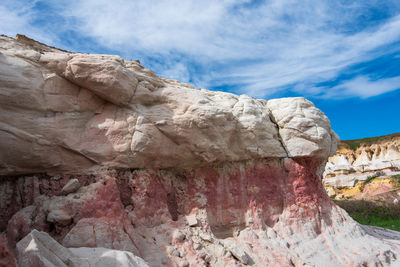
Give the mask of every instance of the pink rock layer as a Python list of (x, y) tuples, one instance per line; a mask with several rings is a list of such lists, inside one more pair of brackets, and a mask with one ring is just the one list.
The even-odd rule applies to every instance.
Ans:
[(294, 205), (303, 207), (310, 215), (314, 215), (316, 205), (330, 206), (331, 202), (322, 189), (320, 178), (315, 174), (319, 163), (304, 159), (295, 161), (290, 160), (284, 161), (275, 160), (270, 162), (257, 161), (238, 164), (228, 164), (191, 170), (176, 171), (145, 171), (127, 172), (123, 175), (130, 181), (129, 185), (132, 191), (130, 201), (134, 207), (135, 223), (139, 225), (148, 226), (164, 222), (163, 218), (175, 220), (181, 215), (189, 214), (193, 209), (206, 209), (209, 223), (211, 227), (225, 227), (241, 225), (246, 223), (246, 215), (258, 219), (253, 223), (259, 227), (273, 227), (283, 210)]
[(0, 235), (0, 266), (14, 267), (16, 266), (16, 262), (14, 257), (9, 251), (5, 242), (4, 241), (3, 237)]
[[(1, 189), (11, 193), (1, 195), (10, 205), (1, 208), (9, 216), (19, 209), (8, 222), (7, 237), (11, 248), (33, 228), (48, 232), (65, 247), (103, 247), (131, 251), (142, 257), (152, 266), (168, 265), (173, 266), (230, 266), (240, 262), (244, 264), (292, 266), (329, 264), (324, 266), (352, 265), (376, 263), (386, 265), (395, 261), (399, 244), (386, 244), (370, 236), (333, 203), (324, 192), (320, 177), (316, 174), (321, 162), (311, 158), (295, 159), (269, 159), (219, 164), (193, 169), (131, 170), (113, 170), (93, 175), (62, 175), (48, 179), (30, 178), (33, 183), (23, 183), (19, 188), (10, 186), (9, 181), (3, 180)], [(65, 196), (59, 196), (61, 187), (73, 178), (78, 178), (83, 186), (77, 192)], [(189, 226), (184, 217), (188, 215), (196, 215), (198, 225)], [(13, 201), (17, 196), (23, 197), (26, 201)], [(19, 177), (17, 181), (29, 181), (24, 177)], [(47, 189), (40, 191), (44, 184), (48, 184)]]

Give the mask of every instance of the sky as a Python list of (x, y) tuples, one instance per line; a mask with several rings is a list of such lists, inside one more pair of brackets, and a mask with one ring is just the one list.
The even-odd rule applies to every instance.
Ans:
[(284, 97), (303, 96), (310, 100), (330, 118), (332, 127), (342, 139), (352, 139), (389, 134), (400, 131), (400, 0), (390, 0), (280, 0), (262, 1), (240, 0), (112, 0), (71, 0), (67, 1), (47, 0), (1, 0), (0, 5), (0, 34), (14, 36), (19, 33), (44, 43), (63, 49), (76, 52), (116, 54), (126, 59), (139, 59), (141, 64), (161, 76), (191, 83), (196, 87), (249, 95), (256, 98), (270, 99)]

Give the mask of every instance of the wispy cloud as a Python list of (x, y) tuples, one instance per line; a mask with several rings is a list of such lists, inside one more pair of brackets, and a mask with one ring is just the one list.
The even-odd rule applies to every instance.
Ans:
[(18, 33), (27, 35), (37, 40), (53, 45), (56, 38), (54, 33), (49, 32), (42, 28), (32, 25), (32, 21), (36, 19), (39, 15), (33, 8), (38, 1), (37, 0), (24, 2), (8, 0), (3, 0), (0, 4), (0, 34), (4, 34), (10, 36), (12, 36)]
[(379, 95), (388, 92), (395, 90), (400, 88), (400, 77), (384, 78), (377, 80), (373, 80), (366, 76), (358, 76), (352, 79), (341, 82), (339, 85), (327, 88), (328, 87), (319, 88), (319, 91), (324, 90), (322, 97), (327, 98), (338, 98), (355, 97), (366, 98)]
[[(395, 77), (383, 77), (377, 80), (372, 80), (365, 74), (355, 74), (355, 77), (342, 82), (332, 87), (316, 86), (320, 83), (336, 79), (344, 72), (356, 64), (369, 61), (389, 53), (398, 53), (400, 49), (395, 43), (400, 41), (400, 3), (396, 1), (328, 1), (314, 0), (296, 1), (286, 0), (252, 1), (248, 0), (194, 1), (162, 0), (158, 1), (146, 0), (129, 1), (125, 0), (86, 0), (56, 1), (38, 1), (52, 7), (54, 12), (64, 20), (67, 26), (60, 26), (58, 35), (72, 31), (82, 36), (91, 38), (106, 48), (121, 52), (123, 56), (131, 58), (140, 58), (145, 65), (154, 69), (158, 74), (187, 81), (193, 81), (196, 86), (205, 88), (226, 86), (239, 93), (246, 93), (256, 97), (263, 97), (289, 90), (301, 93), (306, 96), (337, 97), (369, 97), (400, 88)], [(23, 25), (14, 28), (8, 27), (8, 33), (30, 24), (32, 17), (41, 15), (28, 10), (24, 13), (14, 12), (13, 18), (20, 21), (14, 25)], [(12, 19), (7, 18), (5, 22), (0, 19), (0, 25), (11, 25)], [(46, 25), (36, 26), (37, 32), (46, 32)], [(5, 6), (0, 3), (0, 13)]]

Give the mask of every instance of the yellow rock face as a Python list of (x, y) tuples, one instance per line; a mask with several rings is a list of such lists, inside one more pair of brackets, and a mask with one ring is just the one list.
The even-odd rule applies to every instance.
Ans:
[(325, 188), (328, 195), (337, 199), (369, 199), (376, 196), (383, 195), (389, 192), (396, 191), (396, 190), (400, 191), (400, 185), (397, 179), (389, 177), (378, 177), (367, 183), (363, 182), (351, 187), (335, 188), (331, 186), (326, 185)]

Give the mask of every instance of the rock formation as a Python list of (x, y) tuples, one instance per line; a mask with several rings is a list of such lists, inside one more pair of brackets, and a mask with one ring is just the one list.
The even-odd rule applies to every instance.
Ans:
[[(330, 200), (322, 187), (321, 174), (327, 158), (335, 152), (338, 139), (331, 129), (329, 119), (310, 102), (302, 98), (263, 100), (194, 88), (190, 85), (159, 77), (135, 61), (127, 61), (117, 56), (73, 53), (46, 46), (23, 36), (12, 38), (2, 36), (0, 40), (0, 163), (1, 229), (6, 234), (8, 247), (16, 255), (20, 265), (25, 266), (34, 258), (47, 266), (56, 263), (68, 265), (65, 255), (89, 266), (94, 264), (84, 260), (90, 252), (97, 264), (107, 264), (107, 260), (126, 259), (123, 264), (158, 266), (234, 266), (239, 264), (258, 266), (390, 266), (400, 262), (400, 233), (360, 226)], [(99, 259), (107, 252), (111, 259)]]
[(65, 267), (69, 266), (73, 267), (90, 266), (121, 266), (144, 267), (148, 267), (148, 265), (140, 258), (127, 251), (118, 251), (102, 248), (71, 248), (69, 249), (62, 246), (54, 240), (46, 233), (34, 230), (19, 242), (17, 246), (19, 262), (19, 266), (50, 266)]
[[(329, 157), (324, 173), (324, 185), (329, 195), (340, 197), (346, 195), (347, 190), (352, 195), (362, 195), (362, 193), (381, 193), (384, 191), (389, 191), (393, 189), (393, 181), (389, 178), (394, 175), (400, 174), (400, 134), (394, 134), (386, 136), (344, 141), (339, 144), (339, 148), (335, 155)], [(369, 177), (378, 177), (377, 181), (367, 186), (362, 186)], [(356, 188), (361, 188), (363, 192), (359, 192)], [(374, 183), (377, 183), (375, 187)]]

